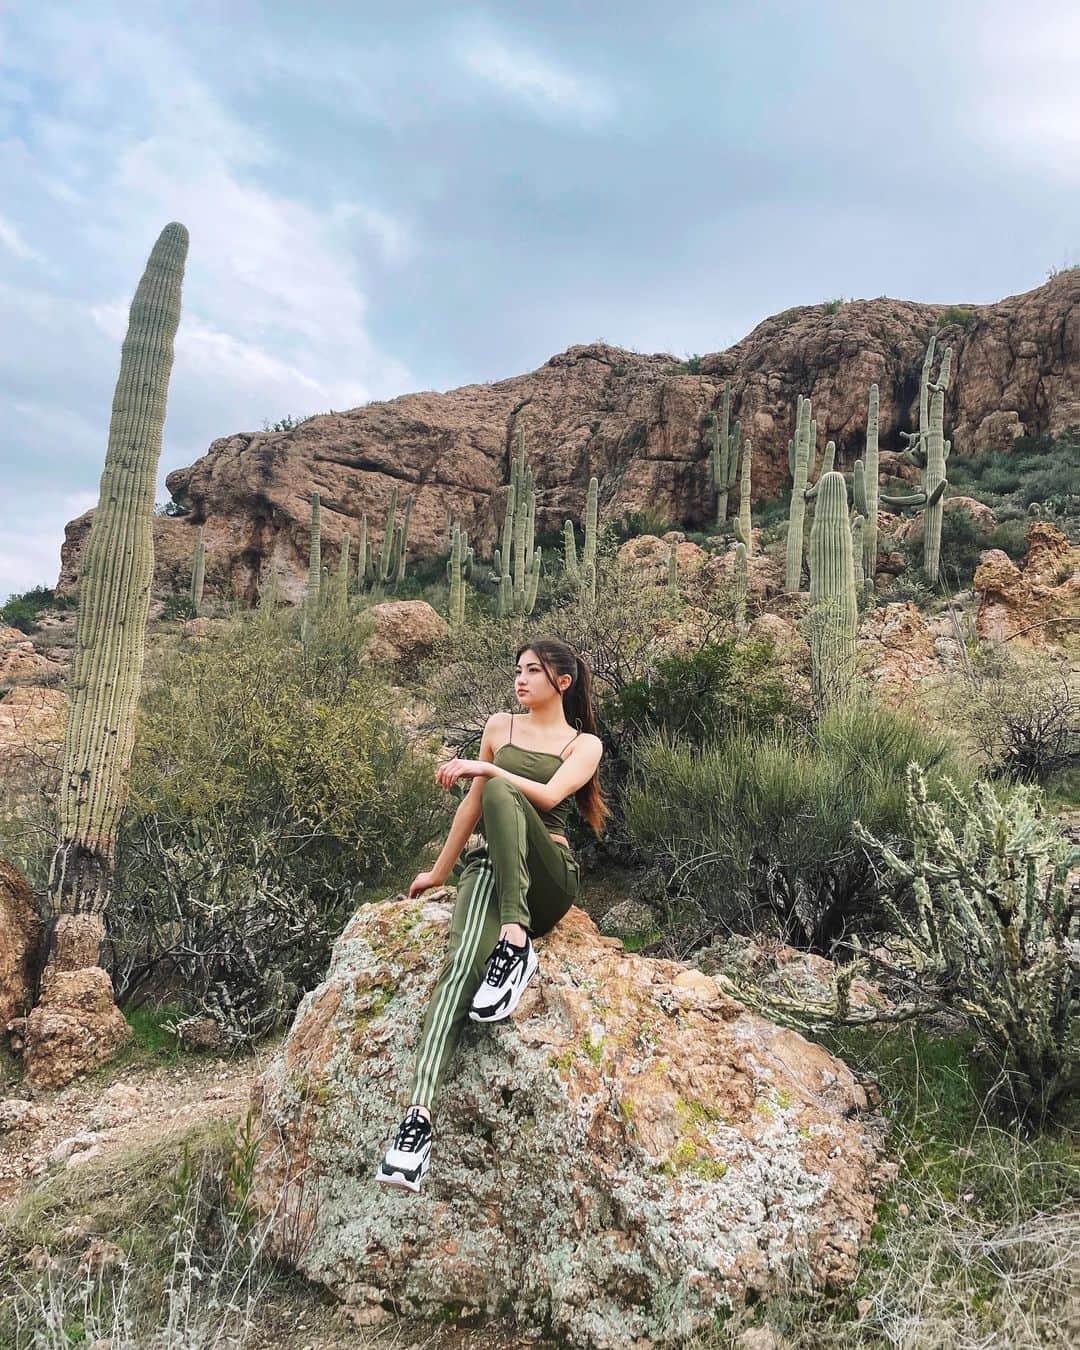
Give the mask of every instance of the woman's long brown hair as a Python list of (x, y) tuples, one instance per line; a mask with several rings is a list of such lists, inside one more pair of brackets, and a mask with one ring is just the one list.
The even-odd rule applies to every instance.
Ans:
[[(598, 735), (598, 722), (594, 705), (593, 676), (587, 661), (561, 640), (550, 638), (539, 638), (520, 645), (515, 655), (517, 661), (526, 649), (534, 652), (553, 687), (558, 690), (557, 676), (571, 675), (571, 683), (562, 694), (563, 709), (567, 722), (580, 731)], [(592, 778), (574, 793), (579, 811), (597, 836), (602, 835), (611, 812), (604, 799), (597, 769)]]

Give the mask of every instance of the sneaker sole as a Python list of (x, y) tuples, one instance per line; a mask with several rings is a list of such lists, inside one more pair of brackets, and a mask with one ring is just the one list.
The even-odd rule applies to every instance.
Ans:
[(376, 1173), (376, 1180), (382, 1184), (408, 1190), (413, 1193), (420, 1193), (421, 1184), (429, 1169), (429, 1163), (423, 1163), (415, 1180), (409, 1178), (403, 1172), (396, 1170), (385, 1170), (382, 1163)]
[(533, 952), (533, 962), (526, 972), (524, 979), (511, 994), (510, 999), (505, 1007), (493, 1013), (477, 1012), (470, 1008), (469, 1013), (469, 1018), (474, 1021), (484, 1023), (491, 1023), (507, 1019), (515, 1011), (525, 990), (538, 969), (539, 963)]

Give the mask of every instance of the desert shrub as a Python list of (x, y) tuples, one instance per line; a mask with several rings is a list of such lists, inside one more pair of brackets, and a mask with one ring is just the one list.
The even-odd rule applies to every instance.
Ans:
[(122, 823), (117, 890), (110, 913), (111, 964), (119, 997), (129, 997), (153, 974), (178, 978), (193, 1006), (224, 1021), (236, 1041), (269, 1027), (324, 971), (330, 947), (355, 907), (414, 859), (445, 821), (445, 796), (433, 782), (433, 760), (386, 714), (394, 696), (362, 662), (365, 628), (355, 619), (323, 618), (306, 650), (295, 640), (295, 614), (237, 616), (221, 637), (197, 647), (181, 646), (166, 657), (141, 700), (129, 806)]
[(771, 931), (796, 944), (826, 951), (852, 927), (873, 927), (880, 919), (875, 872), (865, 851), (852, 835), (854, 819), (875, 819), (877, 834), (891, 838), (904, 824), (904, 771), (911, 760), (923, 764), (936, 791), (944, 771), (969, 781), (946, 738), (913, 719), (867, 702), (834, 709), (807, 728), (763, 735), (740, 729), (708, 747), (657, 732), (643, 738), (634, 755), (633, 775), (624, 806), (628, 830), (639, 846), (661, 859), (669, 876), (668, 897), (696, 910), (702, 930)]
[(51, 589), (41, 585), (21, 594), (12, 594), (0, 609), (0, 622), (26, 633), (31, 632), (38, 620), (40, 613), (46, 609), (68, 610), (77, 609), (78, 599), (76, 594), (58, 595)]
[(975, 315), (972, 309), (960, 306), (948, 306), (938, 318), (936, 326), (939, 329), (954, 323), (966, 329), (974, 321)]
[(672, 529), (677, 528), (668, 509), (658, 505), (649, 505), (636, 512), (626, 512), (612, 527), (620, 543), (647, 534), (660, 536)]
[(1020, 780), (1044, 782), (1052, 776), (1080, 765), (1080, 683), (1066, 658), (1048, 653), (1026, 654), (1004, 643), (992, 645), (983, 644), (972, 654), (969, 673), (956, 677), (950, 693), (950, 715), (964, 728), (977, 752), (984, 772)]
[(988, 542), (990, 531), (981, 525), (967, 509), (953, 509), (943, 513), (941, 536), (941, 568), (946, 581), (955, 589), (964, 589), (971, 585), (981, 552), (990, 546)]
[(897, 931), (917, 955), (915, 981), (931, 987), (932, 999), (950, 1001), (970, 1018), (1002, 1071), (995, 1092), (1024, 1116), (1042, 1122), (1080, 1086), (1080, 968), (1074, 956), (1080, 937), (1080, 903), (1067, 886), (1068, 868), (1080, 863), (1080, 849), (1069, 845), (1046, 817), (1041, 792), (1027, 784), (1010, 788), (979, 781), (969, 796), (946, 784), (951, 812), (929, 797), (925, 776), (914, 762), (907, 773), (905, 815), (911, 838), (908, 858), (859, 820), (853, 825), (856, 837), (915, 900), (914, 912), (883, 897)]
[(661, 659), (654, 672), (627, 684), (604, 701), (604, 720), (618, 732), (620, 743), (626, 747), (652, 730), (661, 730), (673, 737), (685, 736), (699, 743), (712, 742), (738, 725), (757, 731), (772, 731), (794, 720), (796, 714), (789, 688), (775, 663), (773, 642), (768, 638), (728, 638), (685, 653), (677, 653)]

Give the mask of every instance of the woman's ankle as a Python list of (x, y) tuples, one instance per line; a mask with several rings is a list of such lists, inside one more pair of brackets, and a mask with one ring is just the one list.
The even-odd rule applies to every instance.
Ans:
[(406, 1114), (410, 1111), (415, 1110), (419, 1112), (431, 1123), (431, 1114), (429, 1109), (424, 1105), (414, 1103), (408, 1107)]
[(529, 931), (522, 925), (515, 923), (503, 924), (500, 933), (500, 938), (504, 937), (514, 945), (519, 947), (524, 945)]

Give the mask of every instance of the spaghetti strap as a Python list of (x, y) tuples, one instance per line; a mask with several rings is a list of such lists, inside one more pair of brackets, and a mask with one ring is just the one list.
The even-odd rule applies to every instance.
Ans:
[(559, 753), (559, 757), (561, 758), (564, 750), (580, 735), (580, 730), (574, 733), (576, 734), (562, 747)]
[(510, 734), (509, 739), (507, 743), (508, 745), (512, 744), (512, 734), (513, 730), (514, 714), (510, 712), (509, 716), (510, 722)]

